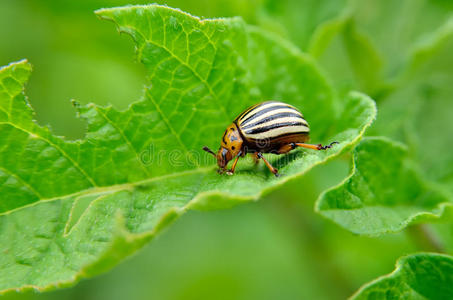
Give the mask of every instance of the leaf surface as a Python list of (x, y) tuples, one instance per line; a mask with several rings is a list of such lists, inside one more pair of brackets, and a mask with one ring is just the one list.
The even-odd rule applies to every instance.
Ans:
[(453, 296), (453, 259), (451, 256), (428, 253), (420, 253), (400, 258), (397, 263), (396, 268), (392, 273), (381, 277), (365, 285), (350, 298), (356, 300), (363, 299), (440, 299), (451, 299)]
[[(283, 40), (246, 24), (239, 18), (208, 20), (201, 20), (186, 13), (163, 6), (149, 5), (97, 10), (101, 18), (114, 21), (120, 30), (132, 36), (136, 44), (138, 58), (145, 67), (147, 75), (143, 98), (122, 111), (109, 107), (75, 104), (79, 114), (88, 124), (86, 137), (75, 142), (53, 135), (48, 128), (39, 126), (33, 119), (33, 113), (22, 90), (30, 74), (30, 65), (24, 60), (0, 69), (0, 181), (0, 292), (27, 288), (45, 290), (70, 284), (81, 278), (95, 275), (112, 267), (122, 259), (140, 248), (156, 234), (189, 208), (210, 209), (229, 207), (239, 202), (255, 200), (272, 189), (347, 150), (359, 140), (374, 118), (376, 112), (374, 102), (362, 93), (351, 93), (343, 100), (336, 98), (332, 89), (311, 59)], [(242, 161), (234, 176), (219, 176), (215, 171), (213, 159), (200, 149), (205, 145), (212, 147), (218, 145), (224, 130), (240, 112), (254, 103), (270, 99), (282, 100), (300, 108), (312, 126), (312, 140), (316, 143), (337, 140), (340, 144), (324, 152), (298, 150), (286, 157), (269, 157), (284, 176), (275, 179), (263, 166), (254, 169), (252, 162)]]
[(369, 235), (378, 235), (390, 232), (397, 232), (414, 223), (438, 219), (445, 213), (452, 211), (453, 205), (448, 196), (443, 190), (434, 185), (430, 184), (420, 176), (412, 161), (409, 159), (407, 149), (400, 144), (391, 141), (385, 138), (366, 138), (354, 149), (352, 174), (343, 183), (323, 193), (319, 198), (316, 205), (316, 210), (324, 216), (332, 220), (353, 233)]
[[(379, 102), (384, 99), (395, 90), (404, 85), (407, 74), (415, 73), (421, 62), (436, 57), (435, 49), (439, 46), (439, 41), (446, 38), (451, 32), (451, 12), (453, 8), (450, 2), (438, 1), (428, 1), (404, 2), (365, 0), (367, 1), (349, 1), (338, 14), (318, 24), (310, 40), (309, 52), (316, 56), (322, 66), (327, 70), (337, 86), (343, 90), (359, 89), (369, 94)], [(406, 12), (402, 16), (401, 11)]]
[(453, 145), (453, 129), (451, 122), (453, 107), (453, 101), (451, 101), (453, 76), (451, 71), (453, 67), (453, 58), (451, 54), (453, 50), (453, 17), (446, 24), (427, 38), (425, 42), (419, 45), (414, 52), (411, 61), (411, 67), (405, 72), (404, 77), (405, 84), (381, 103), (379, 117), (370, 133), (376, 135), (385, 135), (408, 145), (412, 155), (419, 163), (426, 177), (436, 182), (445, 184), (446, 188), (453, 192), (453, 162), (450, 150)]
[(369, 93), (373, 93), (380, 88), (382, 88), (382, 71), (383, 59), (380, 54), (367, 35), (360, 31), (350, 11), (346, 9), (343, 13), (336, 17), (319, 25), (314, 33), (310, 42), (309, 53), (316, 57), (326, 68), (333, 75), (332, 77), (336, 85), (345, 90), (357, 88)]

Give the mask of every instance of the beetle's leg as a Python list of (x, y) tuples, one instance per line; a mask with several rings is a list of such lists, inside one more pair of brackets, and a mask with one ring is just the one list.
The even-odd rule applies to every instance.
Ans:
[(330, 143), (329, 145), (323, 146), (320, 144), (315, 145), (311, 144), (299, 143), (291, 143), (290, 145), (294, 144), (294, 146), (293, 150), (297, 145), (297, 147), (301, 147), (316, 150), (325, 150), (331, 148), (333, 144), (337, 144), (339, 143), (335, 141), (335, 142)]
[(292, 150), (297, 147), (296, 146), (295, 143), (288, 143), (290, 144), (286, 144), (280, 147), (277, 151), (278, 154), (284, 154)]
[(239, 159), (239, 156), (237, 156), (234, 161), (230, 170), (226, 171), (226, 174), (229, 175), (233, 175), (235, 170), (236, 165)]
[(253, 160), (256, 166), (259, 162), (259, 158), (257, 153), (259, 152), (253, 152), (255, 153), (251, 153), (251, 154), (253, 158)]
[(277, 177), (279, 177), (280, 176), (277, 169), (272, 166), (264, 157), (261, 152), (256, 152), (256, 156), (260, 159), (262, 159), (271, 172)]
[(242, 152), (239, 152), (234, 161), (232, 165), (231, 169), (226, 172), (227, 175), (233, 175), (235, 170), (235, 168), (239, 159), (241, 156)]

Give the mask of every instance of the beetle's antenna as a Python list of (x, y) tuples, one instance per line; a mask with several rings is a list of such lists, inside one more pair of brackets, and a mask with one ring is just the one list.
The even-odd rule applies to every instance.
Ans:
[(215, 157), (216, 157), (216, 154), (210, 149), (206, 146), (205, 147), (204, 145), (203, 150), (211, 154)]

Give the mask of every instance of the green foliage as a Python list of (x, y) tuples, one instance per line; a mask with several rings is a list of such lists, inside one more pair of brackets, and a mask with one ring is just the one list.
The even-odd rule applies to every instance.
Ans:
[[(435, 56), (436, 40), (445, 39), (450, 35), (451, 29), (450, 13), (453, 7), (448, 1), (437, 1), (419, 0), (414, 2), (408, 1), (401, 1), (397, 3), (393, 1), (365, 0), (367, 1), (350, 1), (330, 19), (319, 22), (311, 38), (308, 49), (311, 53), (317, 57), (323, 67), (328, 70), (336, 85), (343, 90), (356, 89), (369, 93), (377, 101), (384, 99), (393, 91), (402, 86), (401, 77), (411, 72), (422, 61)], [(322, 1), (323, 6), (336, 6), (335, 1)], [(404, 11), (404, 15), (400, 16), (400, 11)]]
[[(334, 79), (337, 84), (344, 89), (348, 89), (352, 87), (356, 87), (369, 93), (376, 93), (382, 84), (382, 59), (379, 53), (367, 36), (358, 31), (354, 18), (347, 12), (342, 15), (319, 26), (313, 36), (309, 49), (311, 54), (319, 59), (323, 59), (323, 54), (329, 47), (335, 39), (339, 40), (343, 46), (343, 50), (346, 63), (349, 65), (342, 68), (350, 69), (349, 72), (336, 70), (330, 71), (335, 74)], [(334, 59), (332, 56), (328, 59)], [(327, 64), (332, 62), (324, 62)]]
[[(153, 239), (162, 229), (173, 228), (152, 249), (112, 273), (115, 280), (104, 277), (88, 282), (87, 298), (143, 298), (174, 299), (219, 297), (242, 299), (274, 297), (321, 299), (346, 298), (363, 283), (389, 271), (397, 257), (420, 250), (453, 253), (452, 228), (453, 175), (452, 140), (453, 25), (451, 0), (380, 1), (289, 0), (217, 1), (170, 0), (164, 3), (204, 17), (234, 17), (221, 19), (199, 19), (181, 11), (156, 5), (97, 10), (98, 17), (115, 22), (119, 30), (134, 38), (137, 58), (144, 71), (126, 62), (131, 52), (117, 37), (110, 40), (111, 27), (85, 17), (96, 8), (128, 4), (121, 0), (94, 0), (75, 4), (44, 1), (39, 5), (0, 2), (0, 39), (8, 41), (0, 49), (1, 65), (27, 56), (36, 66), (25, 97), (24, 88), (32, 69), (25, 60), (0, 68), (0, 293), (30, 290), (52, 290), (107, 271)], [(200, 150), (202, 146), (216, 147), (226, 126), (246, 107), (264, 99), (279, 99), (300, 107), (310, 124), (312, 143), (341, 142), (325, 153), (299, 149), (286, 156), (267, 156), (285, 176), (275, 179), (263, 165), (256, 167), (249, 159), (240, 160), (235, 176), (219, 176), (215, 171), (213, 158)], [(353, 299), (451, 299), (452, 256), (436, 254), (418, 254), (402, 257), (393, 273), (370, 282), (353, 295)], [(264, 196), (271, 200), (230, 210), (224, 219), (219, 212), (204, 215), (193, 212), (173, 226), (167, 226), (191, 209), (210, 210), (256, 200)], [(96, 105), (73, 102), (80, 117), (77, 126), (64, 100), (69, 97), (95, 99)], [(47, 294), (21, 294), (26, 298), (79, 297), (83, 288)], [(353, 90), (363, 91), (377, 100), (379, 112), (376, 122), (366, 133), (371, 136), (359, 141), (377, 114), (373, 100)], [(346, 161), (352, 149), (351, 174), (339, 184), (346, 175)], [(60, 133), (81, 139), (74, 141), (59, 137)], [(145, 86), (141, 99), (137, 100), (143, 81)], [(97, 294), (101, 282), (109, 287)], [(37, 124), (55, 124), (55, 130)], [(124, 281), (135, 282), (125, 290)]]
[[(1, 265), (0, 287), (3, 291), (21, 288), (49, 289), (55, 286), (66, 285), (81, 277), (92, 276), (110, 268), (124, 257), (135, 251), (188, 208), (208, 209), (232, 206), (237, 202), (253, 200), (291, 178), (298, 176), (339, 154), (358, 141), (375, 116), (374, 102), (360, 93), (351, 93), (343, 100), (337, 99), (311, 59), (287, 43), (254, 27), (249, 27), (240, 19), (200, 20), (185, 13), (166, 7), (152, 5), (99, 10), (97, 14), (102, 18), (114, 21), (120, 30), (131, 35), (136, 42), (138, 59), (146, 66), (147, 83), (142, 101), (131, 104), (124, 112), (110, 107), (75, 104), (80, 116), (89, 124), (84, 140), (69, 141), (54, 135), (48, 128), (37, 125), (33, 120), (33, 113), (22, 90), (30, 72), (30, 65), (24, 61), (1, 68), (1, 137), (4, 142), (1, 155), (2, 203), (0, 220), (3, 231), (0, 237)], [(281, 99), (302, 108), (313, 129), (312, 139), (319, 142), (337, 140), (341, 144), (326, 152), (297, 151), (290, 161), (272, 159), (285, 176), (276, 179), (263, 169), (253, 170), (250, 164), (244, 164), (233, 177), (218, 176), (212, 167), (213, 161), (203, 159), (202, 145), (217, 145), (224, 129), (243, 109), (262, 99)]]
[(306, 0), (302, 1), (296, 0), (292, 0), (270, 1), (268, 0), (264, 2), (261, 14), (258, 15), (257, 21), (260, 25), (277, 32), (294, 41), (296, 45), (305, 51), (309, 48), (313, 35), (317, 30), (318, 26), (335, 18), (347, 3), (349, 1), (343, 0)]
[(392, 94), (387, 97), (380, 107), (380, 115), (371, 133), (385, 135), (405, 143), (409, 146), (412, 155), (419, 163), (423, 171), (429, 179), (444, 184), (447, 189), (453, 191), (451, 183), (453, 178), (452, 173), (453, 160), (450, 152), (445, 150), (453, 146), (453, 128), (450, 124), (453, 101), (451, 100), (453, 75), (451, 71), (453, 67), (453, 58), (450, 54), (453, 50), (453, 19), (450, 19), (447, 23), (429, 36), (424, 43), (418, 45), (413, 54), (411, 63), (401, 81), (405, 83)]
[(370, 235), (379, 235), (384, 233), (400, 231), (414, 222), (424, 222), (441, 217), (445, 210), (452, 212), (453, 204), (444, 193), (433, 185), (425, 182), (414, 168), (413, 162), (409, 160), (407, 150), (401, 145), (382, 138), (366, 138), (354, 149), (353, 168), (351, 176), (338, 186), (327, 191), (321, 195), (316, 206), (318, 212), (354, 233)]
[(395, 271), (388, 275), (382, 277), (362, 287), (351, 299), (440, 299), (451, 299), (453, 296), (453, 258), (445, 255), (426, 253), (421, 253), (404, 257), (398, 260)]

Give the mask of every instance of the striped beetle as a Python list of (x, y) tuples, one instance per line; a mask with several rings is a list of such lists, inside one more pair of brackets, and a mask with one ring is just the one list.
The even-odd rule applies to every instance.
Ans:
[[(274, 101), (267, 101), (252, 106), (239, 115), (226, 130), (222, 138), (221, 145), (216, 154), (206, 146), (202, 149), (216, 157), (219, 168), (218, 173), (226, 172), (229, 176), (233, 174), (239, 157), (243, 157), (248, 153), (253, 153), (256, 162), (262, 159), (271, 172), (277, 176), (279, 176), (278, 170), (271, 165), (264, 157), (262, 153), (284, 154), (298, 147), (302, 147), (317, 150), (325, 150), (329, 148), (334, 144), (339, 142), (333, 142), (327, 146), (306, 144), (309, 139), (309, 126), (307, 122), (303, 117), (302, 113), (294, 107), (285, 103)], [(234, 160), (231, 170), (225, 171), (228, 162), (233, 159)]]

